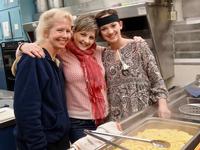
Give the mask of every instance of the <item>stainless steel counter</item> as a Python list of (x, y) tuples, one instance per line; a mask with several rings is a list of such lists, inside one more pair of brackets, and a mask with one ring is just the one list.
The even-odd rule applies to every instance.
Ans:
[(13, 102), (14, 92), (12, 91), (4, 90), (0, 90), (0, 108), (3, 107), (8, 107), (13, 108)]
[(4, 90), (0, 90), (0, 99), (13, 99), (14, 93), (13, 91)]
[[(157, 105), (148, 107), (142, 111), (134, 115), (133, 115), (126, 119), (121, 122), (122, 129), (124, 130), (124, 134), (128, 134), (133, 130), (139, 128), (143, 126), (142, 121), (147, 120), (151, 118), (156, 118), (161, 120), (161, 122), (164, 121), (171, 123), (171, 127), (170, 125), (169, 128), (174, 126), (172, 125), (173, 123), (175, 128), (176, 124), (176, 123), (184, 125), (184, 124), (188, 127), (192, 127), (193, 125), (197, 127), (197, 132), (196, 132), (194, 137), (181, 149), (184, 150), (189, 150), (193, 149), (198, 145), (200, 137), (200, 118), (199, 116), (187, 115), (180, 112), (178, 108), (182, 105), (184, 104), (191, 103), (200, 103), (200, 99), (196, 99), (194, 98), (188, 97), (188, 95), (184, 90), (183, 88), (178, 88), (180, 87), (173, 89), (170, 93), (169, 99), (169, 103), (168, 104), (170, 109), (172, 113), (172, 115), (170, 119), (167, 119), (168, 121), (165, 120), (157, 117)], [(182, 128), (181, 126), (182, 130), (184, 130), (187, 128)], [(158, 122), (158, 126), (161, 125), (163, 124), (161, 123), (160, 125)], [(107, 146), (103, 147), (104, 148)]]

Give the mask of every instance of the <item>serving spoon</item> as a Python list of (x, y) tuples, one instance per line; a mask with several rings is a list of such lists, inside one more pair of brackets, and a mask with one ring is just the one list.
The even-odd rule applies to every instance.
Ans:
[(131, 140), (135, 140), (144, 142), (151, 143), (153, 146), (161, 148), (168, 148), (170, 147), (170, 143), (166, 141), (160, 140), (155, 140), (145, 139), (137, 137), (128, 136), (115, 134), (110, 133), (96, 132), (98, 131), (84, 130), (90, 133), (95, 134), (107, 136), (110, 136), (119, 138), (123, 138)]

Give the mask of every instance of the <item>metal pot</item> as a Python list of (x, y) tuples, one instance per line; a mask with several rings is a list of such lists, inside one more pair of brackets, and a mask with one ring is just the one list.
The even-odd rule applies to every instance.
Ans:
[(37, 0), (36, 3), (37, 12), (40, 13), (44, 12), (44, 11), (48, 10), (48, 5), (47, 0)]
[(64, 1), (62, 0), (48, 0), (48, 4), (50, 9), (53, 8), (59, 8), (64, 6)]

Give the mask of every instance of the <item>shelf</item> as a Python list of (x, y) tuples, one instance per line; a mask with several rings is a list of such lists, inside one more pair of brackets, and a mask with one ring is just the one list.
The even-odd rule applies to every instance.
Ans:
[(175, 44), (200, 44), (200, 40), (195, 40), (197, 41), (175, 41)]

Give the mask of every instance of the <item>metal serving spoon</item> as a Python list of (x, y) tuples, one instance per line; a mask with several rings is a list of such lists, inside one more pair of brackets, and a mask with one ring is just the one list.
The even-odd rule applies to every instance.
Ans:
[(168, 148), (170, 147), (170, 143), (166, 141), (160, 140), (153, 140), (145, 139), (137, 137), (128, 136), (115, 134), (108, 133), (104, 133), (95, 131), (88, 130), (86, 131), (94, 134), (97, 134), (106, 136), (110, 136), (114, 137), (123, 138), (127, 139), (140, 141), (145, 142), (151, 143), (152, 144), (157, 147), (162, 148)]
[(86, 130), (85, 128), (84, 133), (98, 139), (106, 143), (118, 148), (122, 150), (129, 150), (129, 149), (115, 143), (102, 137), (97, 135), (93, 133), (89, 130)]

